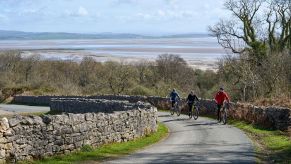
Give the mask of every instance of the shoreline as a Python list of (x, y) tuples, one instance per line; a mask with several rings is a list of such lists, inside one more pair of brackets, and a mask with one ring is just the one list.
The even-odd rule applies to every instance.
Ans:
[[(95, 61), (100, 62), (105, 62), (110, 61), (126, 63), (131, 64), (141, 63), (146, 61), (151, 62), (155, 61), (159, 55), (163, 54), (167, 54), (167, 53), (135, 52), (130, 53), (124, 52), (97, 52), (85, 50), (39, 50), (27, 51), (25, 50), (20, 52), (23, 57), (28, 57), (36, 55), (39, 56), (41, 60), (49, 60), (58, 61), (56, 60), (81, 62), (84, 57), (92, 57)], [(189, 65), (191, 67), (195, 69), (207, 70), (211, 70), (216, 71), (217, 69), (217, 65), (218, 59), (224, 54), (215, 54), (207, 53), (209, 54), (199, 53), (168, 53), (169, 54), (173, 54), (178, 55), (184, 59)]]
[(90, 57), (99, 62), (113, 61), (133, 64), (145, 61), (155, 61), (160, 54), (173, 54), (178, 55), (188, 63), (190, 67), (205, 70), (217, 70), (217, 63), (218, 59), (223, 57), (227, 53), (217, 42), (215, 38), (209, 37), (204, 38), (173, 38), (151, 39), (95, 39), (73, 40), (75, 39), (67, 40), (26, 40), (28, 41), (17, 40), (6, 42), (0, 42), (0, 50), (16, 50), (20, 51), (22, 56), (27, 57), (34, 55), (39, 55), (42, 60), (60, 60), (81, 62), (84, 57)]

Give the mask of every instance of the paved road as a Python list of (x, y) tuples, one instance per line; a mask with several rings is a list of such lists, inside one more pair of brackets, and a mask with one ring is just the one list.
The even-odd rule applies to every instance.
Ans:
[(21, 113), (39, 112), (46, 112), (50, 110), (50, 108), (48, 107), (31, 106), (19, 105), (1, 104), (0, 104), (0, 115), (3, 114), (7, 115), (5, 114)]
[(159, 113), (159, 120), (167, 125), (170, 130), (170, 134), (168, 138), (161, 142), (131, 155), (123, 157), (119, 159), (110, 161), (105, 161), (105, 163), (117, 163), (121, 164), (126, 163), (255, 163), (254, 150), (250, 140), (247, 137), (242, 131), (229, 125), (218, 124), (217, 121), (204, 118), (200, 118), (197, 120), (189, 119), (185, 116), (175, 117), (177, 116), (171, 116), (167, 113)]

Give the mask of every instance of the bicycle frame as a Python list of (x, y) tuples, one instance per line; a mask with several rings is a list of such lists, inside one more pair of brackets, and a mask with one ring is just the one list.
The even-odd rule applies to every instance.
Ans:
[(174, 115), (174, 112), (176, 112), (177, 116), (180, 116), (181, 112), (179, 106), (179, 102), (177, 99), (177, 102), (176, 100), (173, 108), (172, 106), (170, 110), (172, 111), (170, 111), (171, 115)]
[(194, 102), (191, 107), (191, 109), (189, 115), (190, 120), (192, 117), (196, 120), (197, 118), (198, 120), (199, 111), (198, 102)]
[[(196, 121), (198, 119), (199, 115), (199, 106), (198, 102), (196, 102), (193, 104), (192, 111), (193, 117)], [(193, 107), (195, 109), (193, 112)]]
[(224, 101), (222, 108), (222, 110), (221, 108), (219, 115), (220, 113), (220, 121), (224, 122), (222, 123), (225, 124), (227, 123), (227, 109), (229, 108), (229, 104), (225, 102)]

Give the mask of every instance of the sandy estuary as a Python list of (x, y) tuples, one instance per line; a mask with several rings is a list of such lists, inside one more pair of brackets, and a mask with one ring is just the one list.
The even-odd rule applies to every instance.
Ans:
[(66, 60), (81, 61), (85, 57), (91, 57), (100, 62), (113, 61), (128, 63), (134, 63), (144, 61), (154, 61), (161, 54), (173, 54), (180, 55), (191, 67), (206, 70), (208, 69), (213, 70), (217, 69), (217, 63), (218, 59), (223, 57), (226, 53), (217, 43), (215, 38), (209, 37), (203, 37), (199, 38), (173, 38), (151, 39), (97, 39), (75, 40), (18, 40), (0, 41), (0, 50), (10, 50), (15, 49), (20, 50), (23, 56), (26, 57), (33, 55), (39, 55), (44, 60)]

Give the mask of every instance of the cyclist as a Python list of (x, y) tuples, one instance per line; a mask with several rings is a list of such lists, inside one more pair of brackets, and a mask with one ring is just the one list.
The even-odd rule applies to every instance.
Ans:
[(217, 118), (219, 121), (221, 107), (222, 107), (225, 100), (229, 103), (230, 101), (228, 94), (225, 92), (223, 87), (220, 87), (219, 91), (216, 93), (215, 97), (215, 101), (217, 105), (218, 110), (217, 111)]
[(178, 93), (177, 93), (175, 89), (174, 88), (170, 94), (169, 94), (171, 103), (172, 105), (172, 109), (179, 98), (180, 100), (180, 97)]
[(190, 116), (193, 104), (195, 103), (195, 99), (198, 103), (199, 100), (197, 96), (195, 95), (193, 91), (191, 91), (188, 96), (186, 100), (189, 107), (189, 114), (188, 115)]

